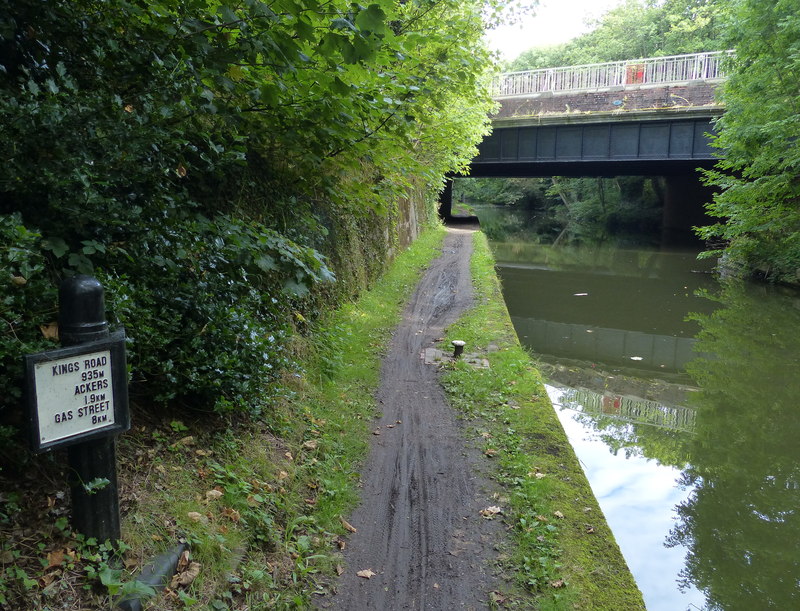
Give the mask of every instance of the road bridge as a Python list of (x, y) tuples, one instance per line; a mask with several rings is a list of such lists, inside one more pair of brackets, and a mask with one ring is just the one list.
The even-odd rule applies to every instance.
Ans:
[[(709, 196), (697, 179), (696, 168), (712, 168), (719, 155), (710, 145), (714, 120), (725, 110), (715, 97), (715, 90), (725, 78), (724, 61), (732, 52), (724, 51), (508, 73), (497, 78), (495, 88), (499, 109), (492, 118), (493, 132), (479, 145), (479, 154), (470, 164), (469, 177), (602, 176), (633, 175), (666, 176), (665, 233), (674, 233), (680, 225), (701, 224), (703, 213), (696, 200), (705, 201)], [(451, 191), (448, 187), (442, 197), (442, 216), (450, 217)]]
[(680, 174), (699, 166), (711, 167), (717, 158), (708, 134), (713, 133), (713, 120), (722, 114), (723, 108), (715, 99), (715, 88), (725, 79), (724, 60), (730, 53), (725, 51), (507, 73), (495, 82), (496, 98), (501, 105), (493, 118), (493, 133), (479, 146), (479, 154), (471, 164), (470, 176), (630, 175), (635, 174), (659, 175)]

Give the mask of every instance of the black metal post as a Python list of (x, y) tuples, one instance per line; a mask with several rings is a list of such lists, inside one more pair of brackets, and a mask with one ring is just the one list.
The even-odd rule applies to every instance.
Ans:
[[(110, 436), (77, 444), (68, 448), (69, 464), (71, 469), (72, 523), (74, 530), (99, 541), (111, 540), (116, 542), (121, 536), (116, 461), (116, 436)], [(63, 281), (59, 288), (59, 332), (62, 346), (70, 346), (103, 339), (110, 335), (105, 315), (103, 287), (97, 279), (84, 275), (77, 275)], [(99, 478), (108, 480), (108, 484), (89, 492), (84, 485)]]

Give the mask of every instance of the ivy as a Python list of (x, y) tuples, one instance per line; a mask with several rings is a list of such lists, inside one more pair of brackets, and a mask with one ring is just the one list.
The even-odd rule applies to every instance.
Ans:
[[(351, 287), (374, 276), (393, 244), (382, 233), (396, 222), (399, 200), (415, 190), (431, 201), (446, 173), (465, 169), (488, 125), (492, 61), (480, 38), (486, 23), (496, 18), (504, 2), (442, 0), (434, 3), (381, 0), (358, 5), (348, 1), (286, 0), (107, 0), (0, 0), (0, 157), (0, 256), (18, 280), (0, 279), (3, 326), (0, 336), (0, 368), (6, 388), (3, 409), (17, 408), (20, 392), (19, 356), (49, 343), (39, 329), (55, 320), (55, 288), (62, 277), (78, 272), (94, 273), (106, 286), (109, 317), (126, 326), (134, 394), (149, 402), (177, 401), (196, 408), (258, 412), (265, 406), (265, 388), (289, 362), (286, 346), (297, 313), (309, 316), (333, 294), (335, 282)], [(353, 278), (333, 273), (335, 263)]]

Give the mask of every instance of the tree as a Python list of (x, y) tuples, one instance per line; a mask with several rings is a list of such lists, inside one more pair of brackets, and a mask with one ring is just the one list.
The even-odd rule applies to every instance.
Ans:
[(623, 4), (607, 12), (594, 22), (590, 31), (566, 43), (548, 47), (535, 47), (522, 53), (511, 65), (510, 70), (523, 70), (614, 61), (725, 49), (724, 42), (721, 38), (721, 14), (724, 4), (723, 0), (667, 0), (661, 3), (650, 0), (627, 0)]
[(358, 243), (367, 278), (378, 273), (394, 244), (384, 238), (398, 213), (398, 201), (414, 186), (432, 202), (445, 174), (465, 168), (488, 126), (492, 59), (482, 40), (483, 28), (503, 7), (501, 0), (374, 1), (361, 6), (345, 0), (244, 0), (229, 3), (221, 0), (52, 0), (0, 0), (0, 201), (0, 261), (10, 262), (10, 275), (0, 283), (0, 385), (9, 390), (0, 399), (0, 408), (18, 402), (21, 352), (43, 341), (38, 326), (53, 321), (55, 284), (66, 274), (92, 271), (104, 281), (111, 313), (128, 327), (134, 389), (162, 402), (179, 397), (197, 406), (258, 411), (260, 391), (287, 362), (284, 347), (294, 311), (315, 312), (312, 288), (320, 301), (347, 294), (332, 288), (331, 261), (339, 243)]
[(755, 272), (773, 281), (797, 282), (800, 277), (800, 182), (800, 150), (797, 145), (800, 129), (800, 13), (792, 0), (735, 0), (731, 4), (726, 20), (729, 44), (736, 50), (729, 77), (722, 90), (722, 98), (727, 111), (716, 123), (718, 134), (716, 145), (724, 156), (713, 171), (706, 172), (707, 182), (721, 190), (707, 209), (709, 214), (722, 219), (717, 224), (699, 229), (699, 234), (708, 240), (724, 242), (722, 249), (709, 252), (716, 255), (723, 251), (728, 262), (740, 264), (747, 273)]

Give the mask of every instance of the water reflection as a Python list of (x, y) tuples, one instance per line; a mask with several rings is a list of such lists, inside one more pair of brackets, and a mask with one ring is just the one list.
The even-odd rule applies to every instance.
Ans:
[(800, 323), (800, 301), (795, 294), (781, 295), (735, 283), (725, 285), (718, 296), (722, 307), (711, 315), (700, 318), (699, 344), (717, 358), (696, 360), (689, 368), (701, 389), (691, 400), (698, 411), (697, 426), (690, 446), (691, 466), (683, 472), (684, 482), (695, 490), (679, 508), (680, 522), (673, 531), (671, 541), (689, 549), (684, 579), (706, 592), (710, 609), (800, 609), (800, 389), (800, 345), (797, 340)]
[[(674, 484), (680, 476), (680, 470), (634, 451), (623, 455), (610, 452), (605, 435), (610, 428), (629, 429), (634, 427), (634, 423), (607, 422), (602, 426), (591, 426), (591, 420), (587, 421), (584, 402), (593, 395), (590, 391), (580, 391), (548, 385), (547, 389), (563, 425), (591, 483), (593, 490), (641, 591), (649, 611), (674, 611), (682, 609), (702, 608), (704, 598), (701, 593), (691, 588), (685, 588), (681, 593), (676, 586), (684, 564), (684, 551), (677, 547), (668, 549), (663, 546), (664, 536), (675, 524), (674, 507), (686, 498), (687, 493)], [(604, 396), (594, 393), (595, 398)]]
[[(730, 283), (720, 287), (690, 254), (564, 248), (556, 250), (536, 245), (494, 244), (494, 249), (509, 311), (522, 341), (541, 357), (553, 401), (562, 406), (560, 416), (650, 609), (800, 609), (800, 341), (800, 300), (796, 294)], [(680, 572), (683, 592), (674, 583)]]
[[(713, 287), (710, 264), (696, 261), (696, 253), (623, 250), (612, 248), (555, 248), (539, 245), (518, 245), (496, 244), (495, 254), (507, 304), (518, 334), (540, 353), (607, 363), (632, 365), (642, 368), (681, 371), (693, 355), (694, 333), (699, 329), (696, 323), (685, 321), (688, 311), (710, 312), (715, 305), (696, 296), (698, 289)], [(531, 289), (546, 286), (546, 290)]]

